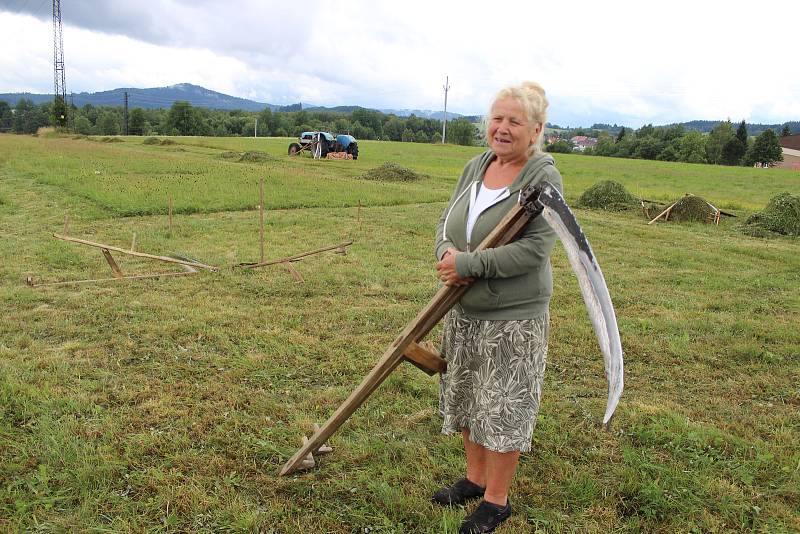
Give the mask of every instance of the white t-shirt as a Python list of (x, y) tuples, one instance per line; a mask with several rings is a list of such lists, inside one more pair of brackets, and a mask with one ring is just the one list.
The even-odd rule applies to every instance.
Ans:
[(479, 215), (489, 207), (499, 200), (508, 196), (508, 188), (504, 187), (499, 189), (490, 189), (482, 185), (480, 185), (476, 194), (470, 205), (466, 227), (466, 238), (469, 243), (471, 240), (471, 234), (475, 223)]

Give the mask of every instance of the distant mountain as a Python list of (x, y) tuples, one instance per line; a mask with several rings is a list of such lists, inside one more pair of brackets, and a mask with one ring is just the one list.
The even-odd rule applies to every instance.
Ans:
[[(67, 96), (68, 101), (79, 107), (89, 104), (96, 106), (124, 106), (124, 92), (128, 93), (128, 108), (168, 108), (177, 100), (188, 101), (192, 106), (226, 110), (261, 111), (268, 107), (273, 110), (281, 110), (282, 106), (258, 102), (228, 95), (187, 83), (182, 83), (170, 86), (154, 88), (119, 88), (107, 91), (92, 93), (75, 93)], [(4, 100), (14, 105), (21, 97), (31, 100), (36, 104), (53, 101), (53, 94), (12, 93), (0, 94), (0, 100)]]
[[(413, 114), (417, 117), (422, 118), (440, 120), (440, 121), (444, 119), (444, 111), (437, 111), (413, 109), (414, 110), (406, 109), (402, 109), (398, 110), (394, 109), (380, 109), (381, 112), (387, 114), (393, 114), (399, 117), (408, 117)], [(463, 117), (463, 115), (448, 111), (447, 116), (448, 121)]]
[[(301, 108), (308, 111), (328, 111), (344, 113), (351, 113), (362, 106), (345, 106), (327, 107), (310, 104), (295, 104), (284, 106), (259, 102), (231, 96), (188, 83), (182, 83), (171, 86), (152, 88), (120, 88), (93, 93), (75, 93), (68, 96), (68, 101), (79, 107), (89, 104), (96, 106), (124, 106), (124, 92), (128, 93), (128, 108), (168, 108), (177, 100), (188, 101), (192, 106), (226, 110), (239, 110), (259, 112), (268, 107), (274, 111), (299, 111)], [(4, 100), (13, 106), (21, 97), (30, 100), (36, 105), (53, 101), (53, 94), (15, 93), (0, 93), (0, 100)], [(444, 113), (440, 111), (401, 109), (403, 110), (378, 110), (387, 114), (394, 114), (400, 117), (407, 117), (414, 113), (417, 117), (442, 120)], [(448, 120), (463, 117), (459, 114), (448, 112)]]

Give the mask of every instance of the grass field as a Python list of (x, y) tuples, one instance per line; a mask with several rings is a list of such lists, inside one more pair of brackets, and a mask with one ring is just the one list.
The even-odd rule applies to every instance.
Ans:
[[(333, 451), (315, 470), (280, 479), (275, 474), (315, 422), (323, 422), (364, 376), (390, 342), (436, 291), (432, 254), (435, 223), (464, 162), (481, 149), (362, 141), (359, 161), (315, 161), (284, 156), (288, 139), (175, 138), (177, 145), (151, 146), (134, 137), (113, 144), (83, 139), (0, 135), (0, 488), (0, 530), (48, 532), (456, 532), (465, 510), (441, 510), (428, 500), (437, 487), (462, 475), (463, 461), (459, 440), (439, 435), (436, 379), (403, 365), (332, 438)], [(525, 454), (511, 492), (516, 514), (499, 532), (800, 532), (800, 239), (756, 239), (739, 234), (730, 218), (719, 227), (670, 223), (647, 226), (640, 214), (575, 210), (603, 267), (617, 310), (626, 361), (626, 387), (611, 433), (599, 428), (606, 399), (601, 356), (563, 250), (555, 250), (550, 356), (533, 453)], [(598, 180), (615, 179), (646, 199), (671, 200), (689, 191), (740, 215), (759, 210), (779, 191), (800, 192), (800, 173), (557, 155), (569, 201)], [(50, 234), (62, 231), (67, 214), (70, 235), (127, 248), (136, 232), (138, 250), (158, 254), (180, 252), (223, 268), (193, 277), (29, 289), (25, 276), (44, 282), (110, 276), (100, 251), (55, 240)], [(242, 272), (231, 265), (258, 259), (258, 180), (266, 184), (266, 257), (273, 258), (353, 239), (347, 255), (322, 254), (294, 264), (307, 282), (300, 284), (279, 267)], [(391, 183), (362, 181), (357, 176), (388, 160), (427, 175), (419, 182)], [(117, 255), (124, 271), (143, 275), (171, 268)], [(262, 163), (240, 163), (222, 154), (256, 150), (272, 156)], [(166, 213), (170, 196), (177, 212), (170, 235)]]

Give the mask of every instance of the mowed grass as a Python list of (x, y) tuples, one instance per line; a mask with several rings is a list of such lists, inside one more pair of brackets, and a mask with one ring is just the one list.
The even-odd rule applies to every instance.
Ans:
[[(437, 487), (462, 475), (463, 459), (458, 439), (439, 436), (436, 380), (403, 365), (331, 439), (335, 450), (312, 471), (281, 479), (275, 474), (316, 422), (322, 423), (362, 379), (386, 347), (436, 291), (431, 250), (435, 223), (464, 161), (479, 149), (364, 142), (358, 162), (289, 161), (282, 154), (288, 140), (178, 139), (183, 153), (128, 138), (122, 143), (0, 136), (0, 410), (0, 529), (9, 531), (168, 532), (455, 532), (466, 509), (441, 510), (428, 500)], [(500, 532), (800, 532), (800, 264), (797, 238), (756, 239), (738, 235), (729, 219), (720, 226), (663, 224), (648, 226), (636, 215), (575, 210), (603, 267), (616, 306), (626, 359), (626, 387), (611, 433), (599, 428), (606, 397), (601, 358), (573, 275), (559, 247), (553, 257), (555, 278), (549, 364), (533, 452), (524, 456), (511, 494), (516, 514)], [(571, 200), (597, 179), (619, 172), (634, 194), (639, 183), (648, 197), (667, 198), (703, 188), (710, 200), (755, 212), (776, 192), (800, 190), (800, 175), (743, 168), (739, 183), (712, 167), (558, 156)], [(186, 278), (42, 288), (24, 286), (26, 275), (45, 282), (111, 275), (99, 251), (54, 240), (49, 234), (62, 231), (67, 213), (71, 235), (126, 247), (137, 234), (137, 249), (158, 254), (182, 252), (223, 269)], [(301, 285), (279, 266), (244, 272), (230, 266), (258, 259), (257, 179), (267, 165), (225, 162), (217, 156), (223, 150), (261, 150), (272, 154), (287, 180), (276, 183), (266, 216), (266, 256), (271, 259), (352, 239), (347, 255), (327, 253), (294, 264), (307, 281)], [(391, 186), (357, 181), (354, 176), (385, 161), (394, 161), (430, 176), (421, 182)], [(185, 203), (170, 232), (161, 199), (165, 189)], [(121, 268), (132, 275), (172, 269), (118, 255)], [(180, 182), (169, 166), (199, 173), (203, 188)], [(153, 177), (124, 193), (131, 166)], [(163, 187), (149, 206), (145, 188)]]

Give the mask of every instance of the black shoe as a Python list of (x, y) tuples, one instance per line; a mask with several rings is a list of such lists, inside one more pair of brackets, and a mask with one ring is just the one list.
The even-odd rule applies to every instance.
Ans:
[(479, 486), (465, 478), (463, 478), (451, 486), (442, 488), (434, 494), (432, 498), (433, 502), (444, 506), (457, 505), (461, 505), (471, 500), (483, 497), (485, 491), (484, 487)]
[(482, 501), (476, 510), (463, 521), (460, 527), (459, 534), (476, 534), (492, 532), (508, 518), (512, 513), (510, 501), (503, 507), (486, 501)]

